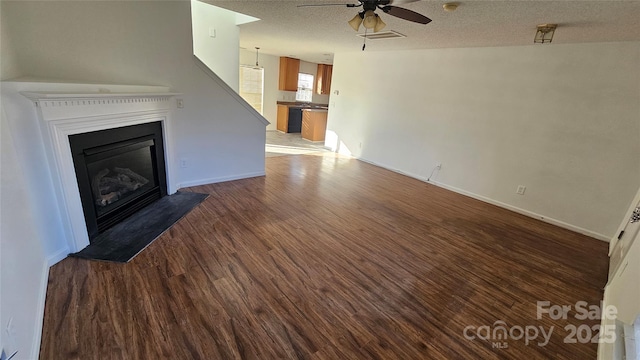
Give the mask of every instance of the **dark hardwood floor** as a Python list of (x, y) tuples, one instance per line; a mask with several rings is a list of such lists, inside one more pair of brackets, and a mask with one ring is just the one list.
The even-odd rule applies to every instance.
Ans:
[[(195, 187), (187, 190), (210, 193), (210, 197), (127, 265), (67, 258), (50, 269), (40, 359), (264, 359), (287, 358), (330, 359), (595, 359), (597, 344), (565, 344), (566, 326), (595, 325), (600, 321), (578, 321), (571, 312), (566, 320), (536, 319), (537, 300), (559, 305), (574, 305), (578, 300), (599, 305), (607, 274), (607, 244), (356, 160), (336, 157), (332, 154), (268, 157), (266, 177)], [(553, 331), (547, 346), (537, 346), (543, 335), (527, 345), (516, 329), (508, 339), (469, 340), (463, 335), (466, 326), (475, 326), (466, 335), (477, 335), (477, 327), (488, 326), (492, 332), (501, 320), (507, 328), (534, 326)]]

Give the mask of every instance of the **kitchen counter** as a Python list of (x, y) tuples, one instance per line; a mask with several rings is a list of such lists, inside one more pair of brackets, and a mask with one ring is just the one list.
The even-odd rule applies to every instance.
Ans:
[(277, 101), (277, 105), (285, 105), (291, 107), (299, 108), (306, 109), (304, 108), (323, 109), (328, 109), (328, 104), (309, 103), (303, 102), (295, 102)]
[(302, 125), (301, 134), (302, 138), (311, 141), (324, 141), (325, 137), (327, 122), (327, 109), (320, 109), (306, 108), (302, 110)]
[[(300, 133), (302, 130), (302, 121), (303, 113), (310, 112), (324, 112), (326, 117), (326, 113), (328, 110), (328, 105), (323, 104), (300, 102), (291, 102), (277, 101), (277, 130), (287, 133)], [(312, 140), (316, 142), (321, 140)]]

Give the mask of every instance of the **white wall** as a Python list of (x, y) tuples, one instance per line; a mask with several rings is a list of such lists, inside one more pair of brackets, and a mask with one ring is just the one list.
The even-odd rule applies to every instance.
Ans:
[[(38, 357), (40, 340), (40, 335), (49, 265), (45, 256), (42, 233), (38, 231), (40, 227), (33, 215), (32, 199), (29, 195), (28, 180), (25, 176), (14, 140), (8, 126), (3, 101), (0, 107), (0, 262), (0, 330), (0, 349), (4, 349), (8, 355), (18, 350), (15, 359), (34, 359)], [(5, 2), (0, 2), (1, 61), (0, 68), (0, 80), (20, 75), (8, 30), (8, 24), (11, 18), (4, 9)], [(12, 325), (8, 330), (9, 321)]]
[[(238, 92), (238, 61), (239, 28), (236, 24), (236, 13), (231, 11), (195, 0), (191, 1), (192, 8), (191, 9), (193, 36), (193, 44), (194, 54), (199, 58), (214, 72), (230, 86), (234, 91)], [(214, 30), (214, 34), (210, 33)]]
[[(37, 359), (39, 350), (40, 333), (37, 329), (41, 328), (47, 279), (49, 267), (42, 248), (42, 236), (37, 230), (39, 226), (32, 215), (32, 206), (29, 198), (27, 184), (11, 134), (8, 129), (4, 111), (0, 111), (1, 123), (0, 139), (1, 155), (0, 184), (1, 189), (0, 204), (0, 326), (0, 347), (10, 354), (17, 350), (16, 359)], [(11, 320), (11, 337), (6, 331)]]
[[(277, 110), (278, 92), (279, 70), (279, 57), (265, 54), (259, 54), (259, 66), (264, 68), (263, 97), (263, 115), (270, 123), (266, 130), (277, 130)], [(255, 66), (256, 56), (255, 48), (252, 52), (250, 49), (240, 49), (240, 65), (244, 65)]]
[(55, 263), (65, 257), (69, 253), (65, 236), (65, 231), (57, 206), (59, 199), (55, 196), (56, 192), (52, 176), (49, 171), (47, 155), (37, 119), (36, 110), (32, 102), (18, 92), (25, 90), (33, 90), (33, 88), (23, 88), (21, 83), (2, 82), (0, 94), (2, 100), (3, 112), (7, 119), (3, 125), (2, 131), (10, 132), (13, 139), (13, 144), (17, 150), (17, 155), (25, 177), (23, 184), (28, 191), (26, 190), (28, 202), (32, 204), (30, 210), (33, 221), (39, 225), (33, 229), (41, 235), (43, 251), (51, 264)]
[[(640, 100), (640, 42), (617, 43), (400, 51), (339, 53), (335, 55), (332, 89), (341, 93), (331, 96), (328, 127), (355, 156), (423, 179), (427, 178), (436, 164), (442, 162), (442, 171), (435, 173), (435, 180), (442, 185), (531, 214), (538, 214), (552, 221), (603, 239), (611, 239), (640, 182)], [(524, 197), (514, 193), (519, 184), (528, 186)], [(336, 147), (335, 137), (328, 136), (327, 145)]]

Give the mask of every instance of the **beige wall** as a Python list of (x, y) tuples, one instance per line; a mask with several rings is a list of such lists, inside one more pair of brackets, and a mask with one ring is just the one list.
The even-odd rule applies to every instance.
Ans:
[(9, 34), (9, 24), (15, 20), (4, 11), (3, 10), (6, 1), (0, 1), (0, 76), (0, 80), (5, 80), (21, 76), (16, 59), (13, 47), (13, 42)]
[[(236, 24), (236, 13), (231, 11), (198, 1), (191, 1), (192, 7), (191, 11), (192, 17), (193, 41), (194, 54), (199, 58), (215, 73), (233, 89), (238, 92), (238, 60), (239, 28)], [(215, 29), (215, 37), (210, 37), (210, 29)]]
[[(434, 172), (434, 179), (441, 185), (605, 239), (611, 238), (634, 195), (640, 181), (640, 42), (614, 43), (429, 50), (339, 53), (335, 55), (332, 90), (341, 92), (330, 97), (327, 145), (334, 147), (341, 142), (357, 157), (426, 180), (436, 165), (442, 162), (442, 170)], [(515, 194), (517, 185), (527, 186), (525, 196)]]

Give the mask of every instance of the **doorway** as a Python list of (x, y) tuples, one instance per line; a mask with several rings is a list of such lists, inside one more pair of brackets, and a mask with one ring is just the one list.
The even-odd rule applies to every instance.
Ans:
[(264, 76), (264, 69), (260, 67), (249, 66), (241, 65), (239, 73), (239, 95), (257, 111), (263, 116), (263, 98)]

